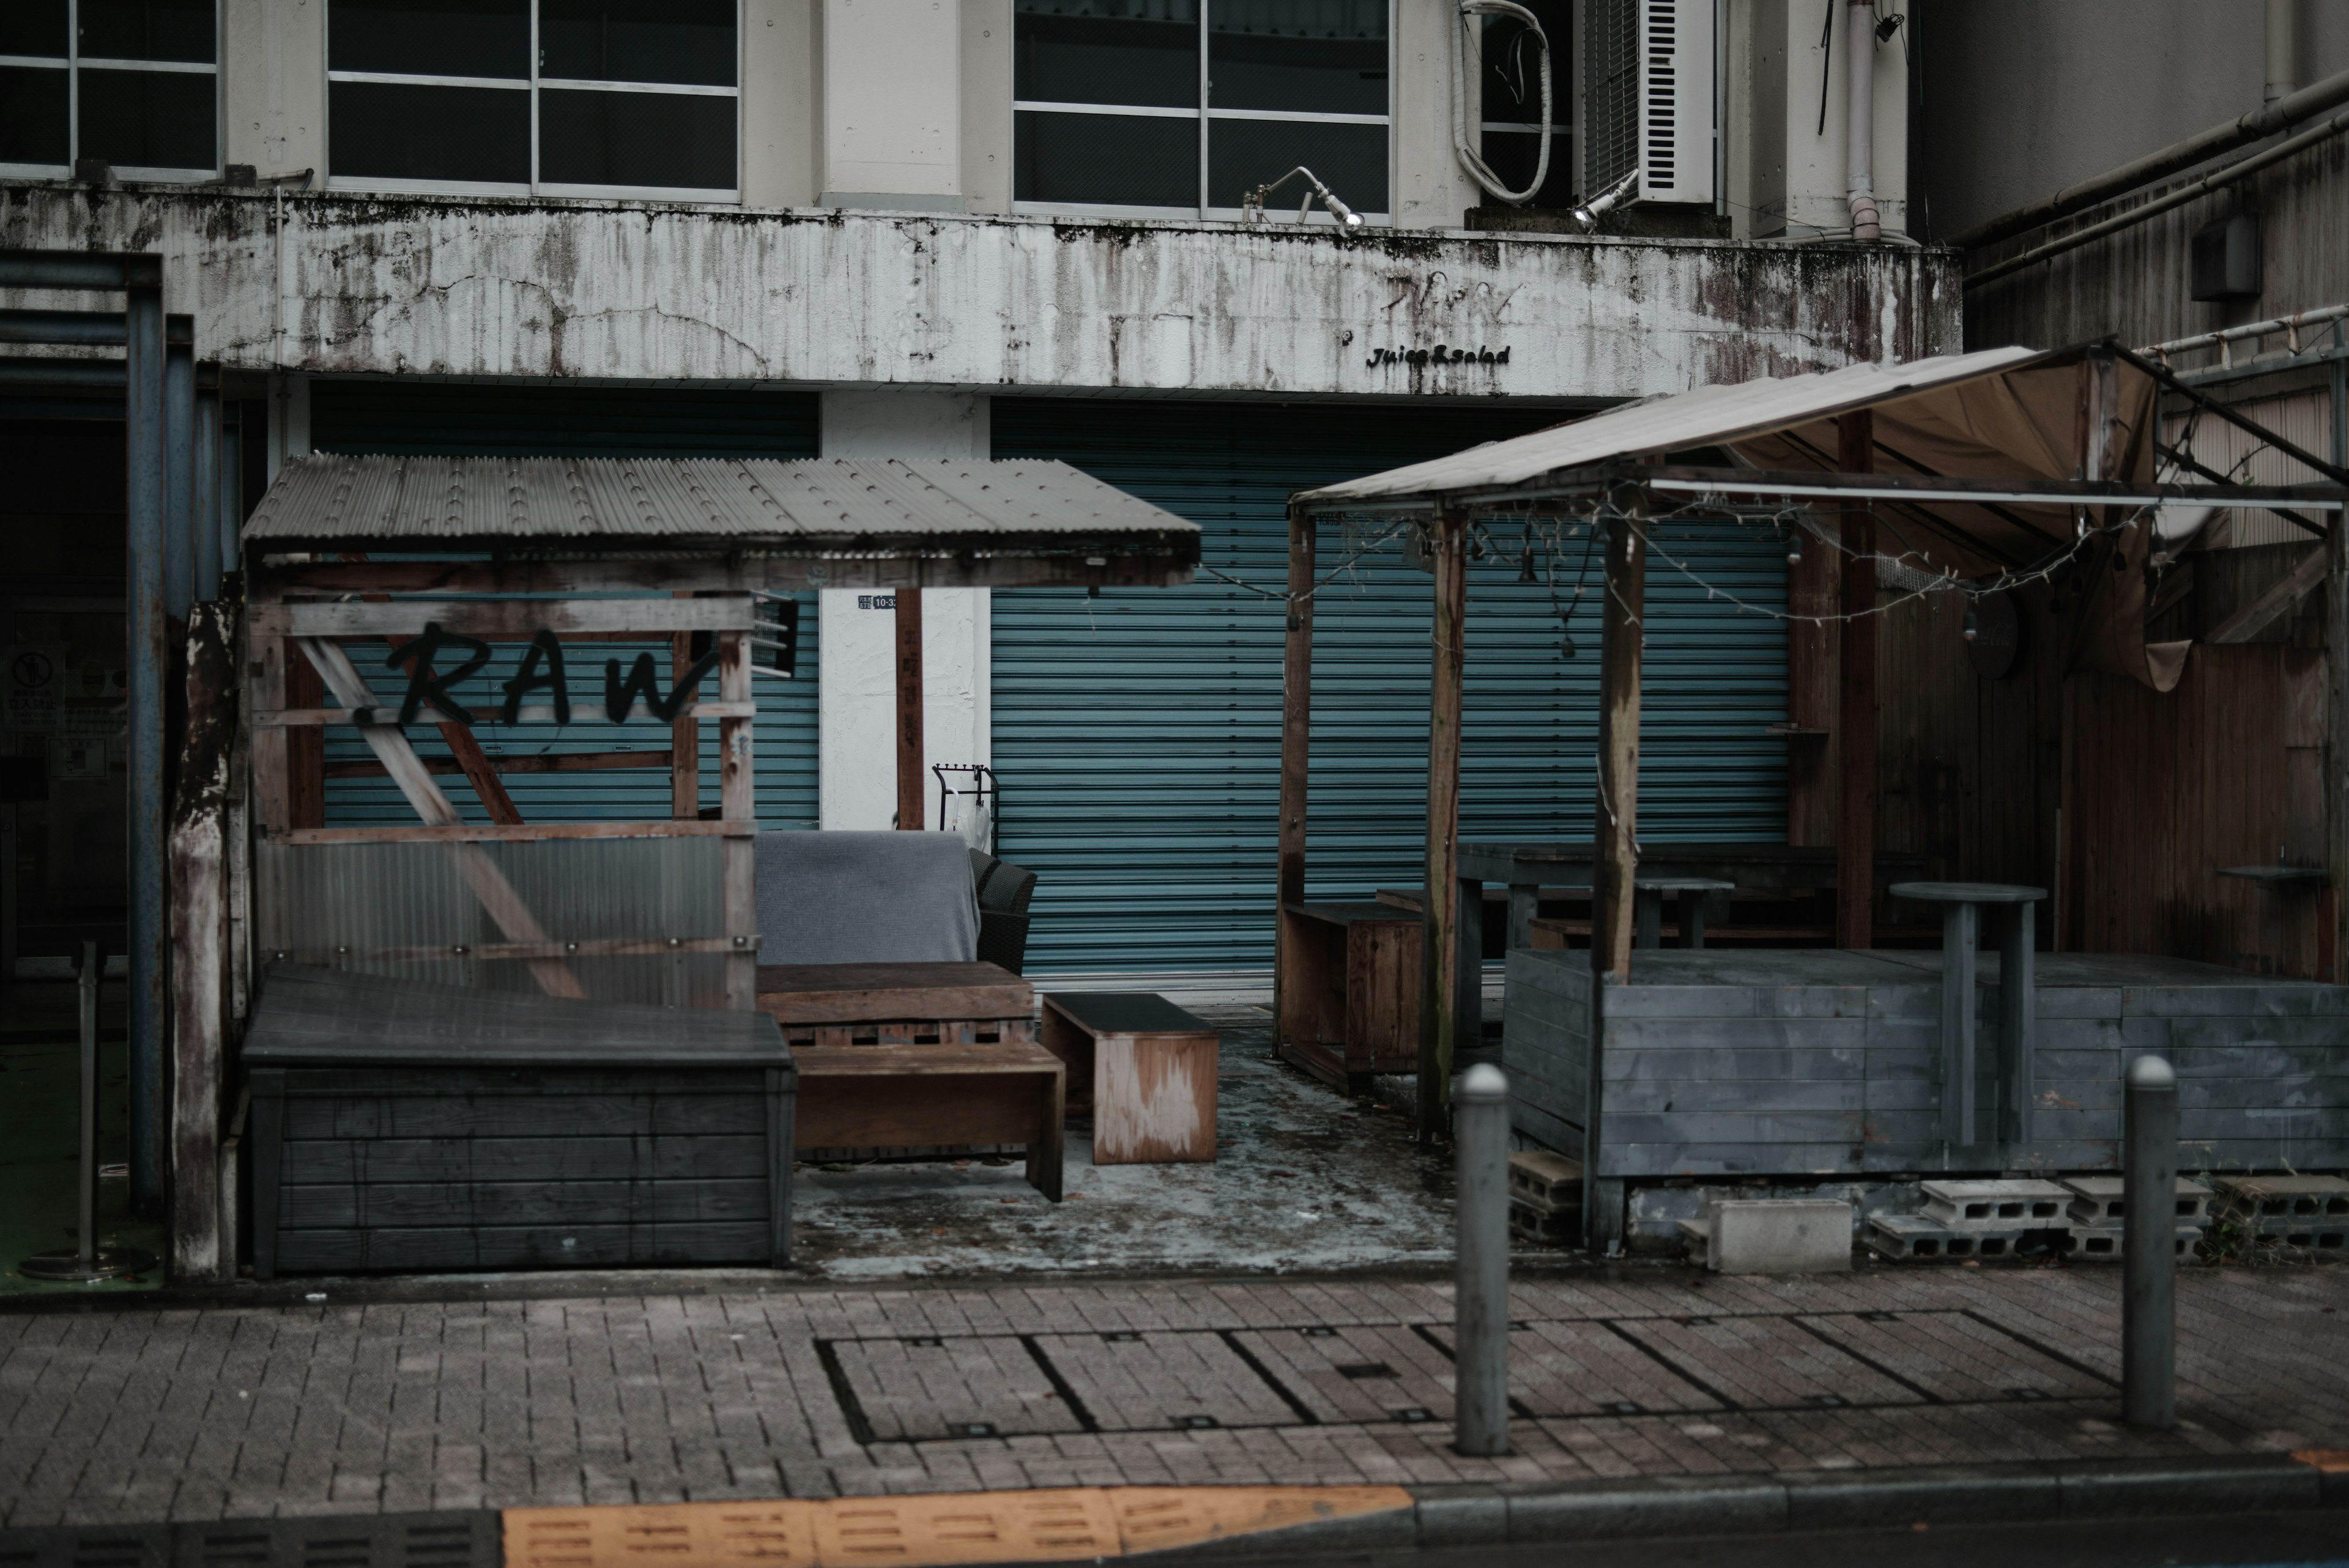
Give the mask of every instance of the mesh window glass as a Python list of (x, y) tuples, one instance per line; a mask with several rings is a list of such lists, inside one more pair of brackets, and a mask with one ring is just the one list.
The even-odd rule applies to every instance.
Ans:
[(1386, 114), (1388, 104), (1387, 0), (1210, 0), (1208, 38), (1211, 107), (1328, 113)]
[(328, 66), (331, 70), (527, 79), (531, 69), (529, 0), (332, 0), (328, 19)]
[(212, 63), (215, 57), (214, 0), (79, 0), (78, 16), (80, 33), (78, 53), (82, 57)]
[(1178, 207), (1195, 210), (1197, 205), (1197, 120), (1194, 119), (1022, 111), (1015, 117), (1014, 196), (1023, 201)]
[(1030, 101), (1113, 104), (1195, 109), (1199, 95), (1197, 44), (1198, 0), (1015, 0), (1015, 99)]
[[(1255, 186), (1276, 180), (1300, 164), (1308, 167), (1352, 209), (1362, 213), (1387, 212), (1387, 130), (1384, 126), (1319, 122), (1216, 119), (1210, 122), (1208, 205), (1234, 209)], [(1272, 200), (1293, 205), (1305, 195), (1301, 180), (1278, 192)]]
[(68, 54), (68, 0), (9, 0), (0, 6), (0, 54), (63, 58)]
[(546, 182), (730, 191), (736, 184), (735, 138), (737, 99), (730, 97), (690, 96), (637, 92), (598, 92), (542, 88), (540, 95), (540, 178)]
[(530, 95), (523, 90), (353, 82), (329, 83), (329, 130), (332, 167), (336, 174), (414, 180), (526, 184), (530, 179)]
[(69, 161), (68, 72), (62, 68), (0, 67), (0, 162), (65, 166)]
[(572, 79), (731, 86), (736, 84), (735, 0), (541, 0), (539, 25), (540, 70), (542, 77)]
[(214, 74), (83, 68), (79, 74), (79, 157), (126, 166), (205, 171), (217, 166)]

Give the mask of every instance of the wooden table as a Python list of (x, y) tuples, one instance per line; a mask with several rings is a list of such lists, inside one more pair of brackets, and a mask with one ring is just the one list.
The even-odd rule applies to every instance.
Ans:
[(866, 1044), (805, 1047), (795, 1053), (800, 1085), (797, 1145), (800, 1149), (999, 1143), (1026, 1145), (1026, 1179), (1052, 1202), (1061, 1199), (1065, 1072), (1061, 1059), (1033, 1043), (999, 1043), (989, 1044)]
[(1667, 894), (1676, 898), (1680, 945), (1685, 949), (1702, 949), (1704, 945), (1704, 900), (1710, 893), (1733, 891), (1733, 881), (1699, 877), (1635, 876), (1635, 946), (1652, 949), (1661, 947), (1661, 911)]
[(1976, 971), (1980, 909), (1986, 904), (2009, 909), (2001, 950), (2001, 1082), (2011, 1085), (2002, 1099), (2014, 1126), (2000, 1128), (2002, 1141), (2028, 1140), (2035, 1025), (2035, 921), (2032, 906), (2045, 896), (2044, 889), (2013, 885), (1955, 882), (1904, 882), (1889, 888), (1893, 898), (1945, 905), (1940, 1007), (1942, 1137), (1953, 1146), (1972, 1143), (1977, 1106), (1975, 1039), (1977, 1022)]
[(1154, 992), (1070, 992), (1047, 994), (1042, 998), (1041, 1044), (1066, 1065), (1070, 1110), (1090, 1109), (1094, 1128), (1093, 1164), (1208, 1162), (1216, 1158), (1219, 1035), (1211, 1026)]
[(253, 1096), (251, 1142), (254, 1274), (739, 1263), (788, 1262), (794, 1094), (792, 1059), (772, 1021), (756, 1012), (659, 1007), (455, 988), (280, 963), (266, 972), (241, 1056)]

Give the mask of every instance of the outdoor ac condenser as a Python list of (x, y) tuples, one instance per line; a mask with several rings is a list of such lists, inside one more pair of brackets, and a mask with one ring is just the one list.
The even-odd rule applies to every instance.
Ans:
[(1636, 194), (1643, 202), (1710, 203), (1716, 199), (1716, 0), (1584, 0), (1584, 191), (1587, 197), (1606, 191), (1636, 169), (1640, 176)]

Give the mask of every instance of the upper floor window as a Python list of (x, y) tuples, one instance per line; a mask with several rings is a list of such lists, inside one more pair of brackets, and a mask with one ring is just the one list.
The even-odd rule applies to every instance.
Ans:
[(207, 178), (219, 172), (218, 20), (215, 0), (0, 0), (0, 174), (65, 176), (78, 160), (101, 160), (125, 179)]
[(330, 184), (373, 189), (474, 189), (552, 194), (636, 194), (730, 200), (739, 195), (739, 0), (330, 0), (328, 15), (328, 164)]
[[(1237, 216), (1247, 192), (1301, 164), (1309, 167), (1345, 202), (1375, 221), (1389, 210), (1389, 0), (1015, 0), (1015, 202), (1022, 207), (1154, 215)], [(1305, 193), (1299, 182), (1280, 192), (1292, 203)]]

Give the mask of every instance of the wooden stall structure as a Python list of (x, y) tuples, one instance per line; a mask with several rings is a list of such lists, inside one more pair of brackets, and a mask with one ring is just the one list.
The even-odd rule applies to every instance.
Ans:
[[(1582, 1155), (1586, 1241), (1600, 1249), (1619, 1238), (1625, 1180), (1692, 1175), (1877, 1168), (1872, 1145), (1903, 1168), (1996, 1169), (2016, 1161), (2109, 1165), (2108, 1129), (2090, 1118), (2065, 1130), (2059, 1082), (2098, 1096), (2123, 1063), (2087, 1061), (2064, 1026), (2032, 1039), (2033, 1017), (2193, 1019), (2212, 1076), (2302, 1078), (2288, 1101), (2323, 1113), (2282, 1143), (2206, 1128), (2241, 1158), (2349, 1160), (2348, 1049), (2329, 1033), (2340, 991), (2304, 982), (2230, 1002), (2242, 981), (2164, 955), (2044, 970), (2002, 1024), (1996, 965), (1982, 963), (1971, 1008), (1941, 994), (1942, 955), (1874, 950), (1878, 711), (1912, 667), (1879, 664), (1878, 623), (1902, 603), (1958, 604), (1970, 628), (2013, 640), (2017, 599), (2033, 607), (2045, 667), (2128, 686), (2141, 712), (2178, 687), (2198, 649), (2158, 633), (2163, 578), (2193, 544), (2187, 521), (2226, 508), (2263, 507), (2323, 542), (2334, 616), (2349, 586), (2340, 522), (2349, 473), (2215, 403), (2137, 354), (2099, 344), (2052, 353), (2013, 348), (1710, 388), (1294, 497), (1291, 595), (1310, 585), (1314, 524), (1322, 517), (1413, 519), (1436, 566), (1427, 886), (1453, 893), (1425, 902), (1419, 1064), (1423, 1132), (1440, 1124), (1453, 1053), (1478, 1015), (1474, 920), (1480, 891), (1462, 879), (1501, 865), (1457, 844), (1457, 559), (1472, 529), (1496, 520), (1563, 519), (1598, 529), (1605, 543), (1604, 624), (1588, 954), (1512, 952), (1508, 1054), (1529, 1048), (1517, 1125)], [(1772, 531), (1801, 556), (1835, 561), (1835, 583), (1795, 583), (1790, 761), (1812, 828), (1832, 827), (1837, 891), (1835, 950), (1634, 954), (1641, 635), (1647, 574), (1679, 565), (1655, 551), (1648, 525), (1663, 515)], [(2184, 463), (2177, 483), (2159, 423), (2165, 395), (2252, 432), (2316, 477), (2313, 483), (2241, 486)], [(1303, 902), (1309, 613), (1291, 613), (1281, 822), (1283, 908)], [(2349, 774), (2336, 762), (2349, 691), (2349, 647), (2330, 642), (2323, 876), (2337, 888), (2349, 870)], [(2067, 796), (2066, 836), (2111, 846), (2130, 819), (2127, 798)], [(2239, 1057), (2253, 1019), (2276, 1012), (2313, 1021), (2267, 1065)], [(2075, 930), (2079, 870), (2064, 854), (2048, 862), (2055, 931)], [(2256, 1114), (2274, 1089), (2220, 1089), (2222, 1104)], [(1971, 916), (1951, 924), (1952, 959), (1971, 960)], [(2159, 837), (2127, 846), (2138, 863), (2166, 853)], [(1833, 792), (1824, 792), (1821, 742), (1832, 742)], [(1822, 644), (1836, 652), (1835, 691), (1822, 680)], [(2033, 758), (2007, 784), (2029, 799)], [(1978, 1039), (1941, 1039), (1971, 1013)], [(1868, 1044), (1897, 1022), (1913, 1038)], [(1932, 1007), (1910, 1013), (1925, 972)]]
[[(273, 962), (382, 975), (518, 997), (751, 1012), (758, 1003), (754, 660), (780, 634), (779, 599), (821, 587), (1137, 586), (1189, 582), (1200, 553), (1196, 526), (1058, 462), (411, 458), (320, 454), (289, 460), (243, 529), (247, 602), (224, 701), (241, 709), (220, 751), (239, 760), (213, 814), (249, 828), (249, 842), (221, 834), (230, 859), (251, 864), (249, 908), (189, 930), (177, 966), (247, 984)], [(590, 723), (646, 709), (672, 728), (668, 752), (582, 753), (517, 762), (492, 755), (472, 733), (478, 715), (451, 688), (486, 670), (503, 695), (500, 721)], [(519, 767), (666, 769), (673, 809), (665, 820), (526, 823), (503, 779)], [(219, 1205), (218, 1159), (238, 1088), (224, 1040), (191, 1031), (174, 1060), (174, 1163)], [(354, 726), (418, 818), (411, 825), (341, 826), (326, 822), (324, 731)], [(575, 706), (564, 672), (589, 644), (652, 641), (669, 646), (667, 670), (648, 653), (608, 664), (603, 702)], [(703, 726), (714, 725), (721, 772), (714, 812), (699, 798)], [(218, 1242), (210, 1256), (181, 1260), (187, 1278), (224, 1277), (235, 1262)], [(249, 942), (222, 935), (249, 918)]]

